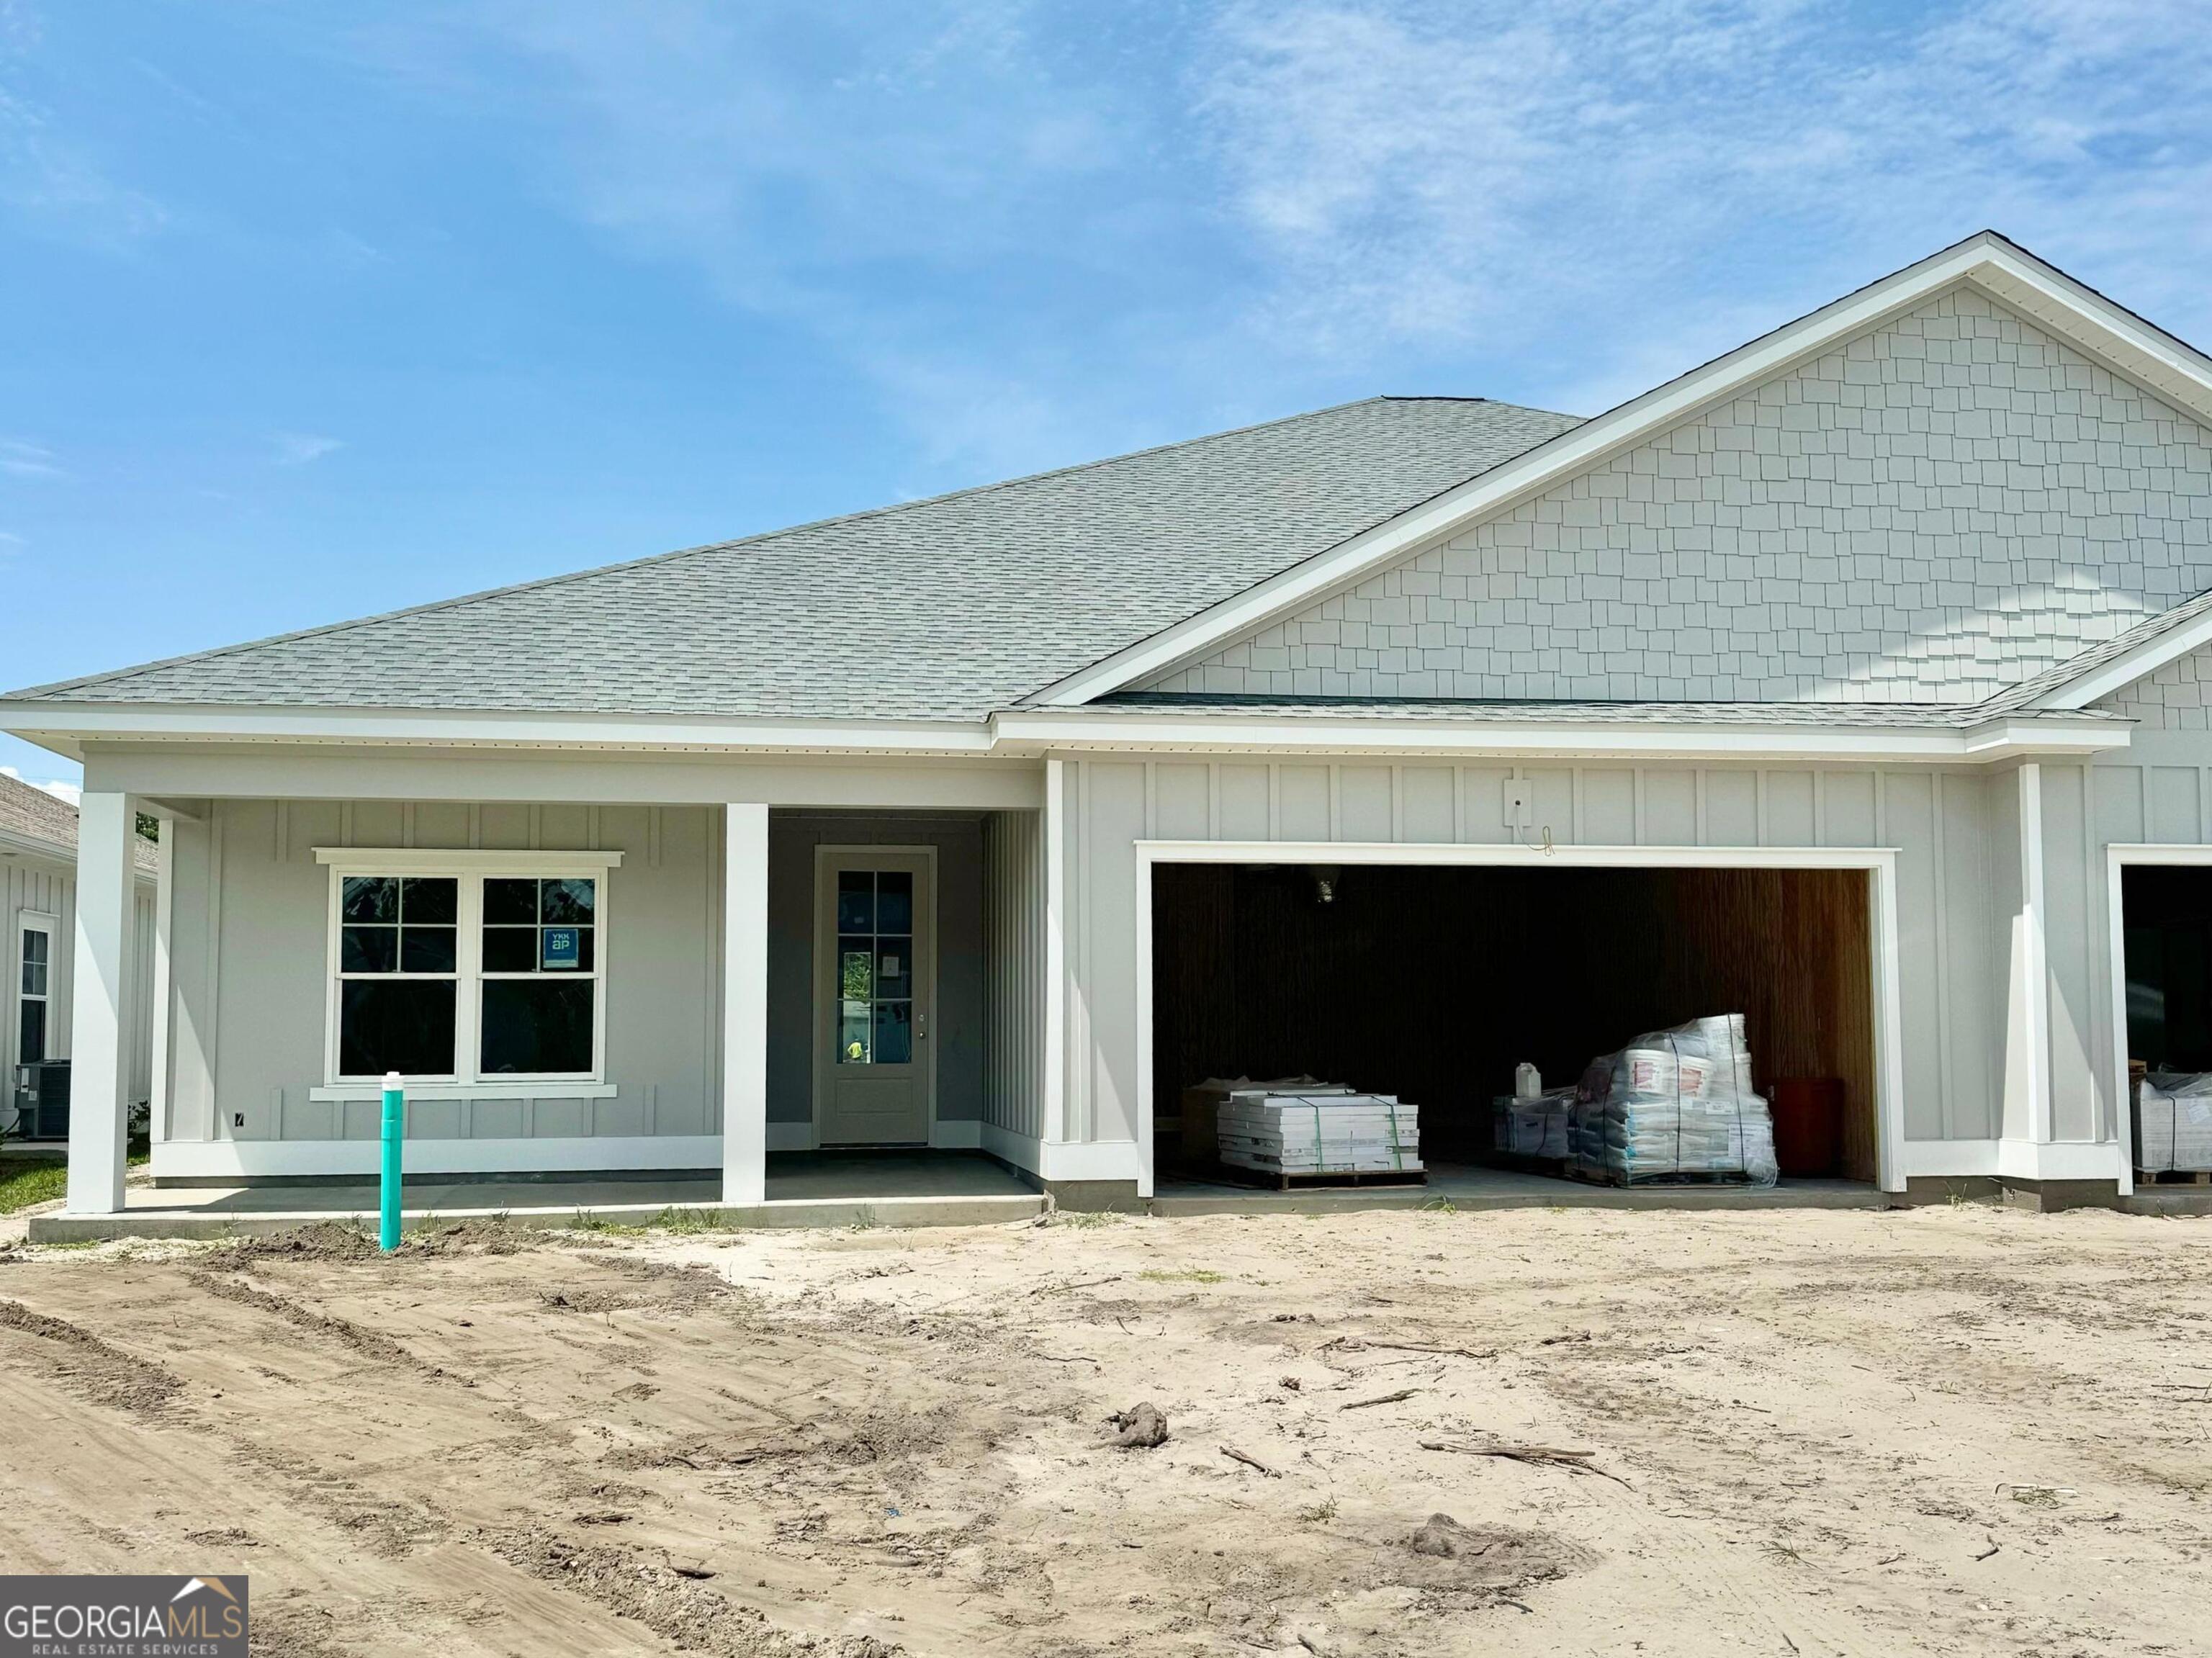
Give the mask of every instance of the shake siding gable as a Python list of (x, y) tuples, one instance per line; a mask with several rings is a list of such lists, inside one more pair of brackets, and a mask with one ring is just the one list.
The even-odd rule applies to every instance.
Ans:
[(1970, 288), (1959, 288), (1808, 364), (1210, 658), (1151, 682), (1150, 689), (1206, 695), (1976, 703), (2212, 586), (2212, 434)]

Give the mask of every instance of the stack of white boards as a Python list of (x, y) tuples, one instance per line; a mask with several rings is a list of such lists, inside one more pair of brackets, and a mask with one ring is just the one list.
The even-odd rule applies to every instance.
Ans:
[(1286, 1178), (1336, 1175), (1415, 1174), (1424, 1169), (1419, 1156), (1418, 1108), (1388, 1095), (1349, 1093), (1296, 1094), (1256, 1090), (1234, 1092), (1218, 1110), (1217, 1121), (1219, 1156), (1224, 1164)]
[(2139, 1084), (2135, 1112), (2135, 1168), (2146, 1172), (2212, 1171), (2212, 1075), (2154, 1072), (2147, 1075)]

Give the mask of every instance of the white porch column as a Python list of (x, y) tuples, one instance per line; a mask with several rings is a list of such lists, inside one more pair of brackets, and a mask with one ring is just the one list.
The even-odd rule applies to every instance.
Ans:
[(726, 806), (723, 938), (722, 1084), (723, 1203), (750, 1206), (765, 1200), (768, 964), (769, 810), (765, 805), (733, 803)]
[(124, 1021), (135, 906), (136, 801), (125, 793), (87, 792), (79, 805), (71, 1038), (71, 1105), (66, 1207), (73, 1214), (108, 1214), (123, 1209), (131, 1058)]

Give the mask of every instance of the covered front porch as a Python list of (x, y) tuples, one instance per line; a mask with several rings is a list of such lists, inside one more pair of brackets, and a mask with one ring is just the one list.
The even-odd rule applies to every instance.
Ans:
[[(1043, 923), (1041, 769), (1023, 764), (799, 765), (485, 756), (196, 755), (88, 753), (76, 974), (76, 1073), (66, 1216), (72, 1225), (114, 1216), (133, 1231), (358, 1212), (372, 1207), (383, 1072), (400, 1071), (407, 1092), (406, 1209), (419, 1218), (463, 1212), (647, 1215), (709, 1206), (769, 1224), (865, 1218), (892, 1200), (971, 1214), (1032, 1212), (1053, 1168), (1042, 1121)], [(139, 815), (161, 821), (149, 1181), (125, 1188), (131, 1098), (116, 1058), (121, 977), (133, 924), (122, 878)]]

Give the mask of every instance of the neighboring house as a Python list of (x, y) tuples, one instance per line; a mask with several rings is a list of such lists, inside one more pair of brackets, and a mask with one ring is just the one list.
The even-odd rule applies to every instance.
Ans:
[[(1846, 1164), (1888, 1189), (1981, 1177), (2073, 1196), (2131, 1189), (2125, 1064), (2197, 1052), (2205, 992), (2179, 926), (2212, 861), (2212, 361), (1999, 237), (1978, 234), (1590, 421), (1462, 398), (1381, 398), (985, 489), (12, 694), (0, 726), (85, 764), (71, 1209), (118, 1203), (134, 811), (163, 819), (164, 1033), (154, 1094), (157, 1179), (361, 1175), (374, 1169), (379, 1077), (410, 1076), (410, 1170), (720, 1169), (730, 1201), (757, 1201), (771, 1149), (884, 1142), (984, 1149), (1049, 1185), (1150, 1193), (1182, 1084), (1295, 1048), (1299, 1026), (1356, 1008), (1335, 1071), (1431, 1063), (1425, 1132), (1506, 1087), (1523, 1041), (1571, 1064), (1637, 1029), (1639, 981), (1695, 1014), (1747, 1004), (1764, 1063), (1847, 1082)], [(1312, 955), (1303, 894), (1366, 909), (1357, 974)], [(2138, 863), (2169, 884), (2121, 912)]]
[[(17, 1121), (18, 1066), (69, 1058), (78, 811), (65, 801), (12, 777), (0, 774), (0, 1123), (11, 1134), (27, 1134), (34, 1125)], [(141, 836), (133, 847), (132, 932), (123, 985), (123, 1028), (128, 1032), (125, 1071), (127, 1104), (145, 1104), (151, 1094), (157, 847)]]

